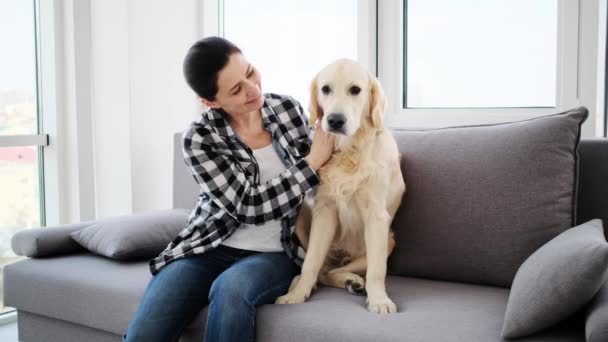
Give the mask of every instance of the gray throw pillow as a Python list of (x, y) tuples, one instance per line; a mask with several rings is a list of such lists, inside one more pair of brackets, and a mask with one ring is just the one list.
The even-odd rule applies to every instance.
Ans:
[(173, 209), (152, 211), (130, 215), (112, 217), (95, 221), (90, 225), (70, 234), (71, 238), (88, 250), (94, 253), (118, 260), (145, 259), (157, 256), (178, 234), (187, 224), (189, 211), (185, 209)]
[(390, 274), (506, 287), (510, 287), (517, 269), (534, 251), (565, 230), (575, 225), (578, 160), (577, 149), (580, 138), (580, 127), (589, 114), (584, 106), (561, 113), (534, 118), (529, 120), (489, 125), (456, 127), (437, 129), (410, 129), (393, 131), (401, 154), (401, 168), (407, 188), (402, 204), (396, 214), (392, 226), (395, 232), (396, 246), (389, 259), (388, 270)]
[(586, 337), (586, 342), (604, 342), (608, 341), (608, 282), (606, 282), (598, 292), (591, 302), (587, 311), (585, 327)]
[(503, 338), (516, 338), (526, 336), (551, 326), (575, 313), (592, 299), (606, 280), (608, 273), (608, 244), (604, 236), (602, 221), (595, 219), (565, 231), (534, 252), (521, 266), (517, 272), (509, 295), (502, 332)]

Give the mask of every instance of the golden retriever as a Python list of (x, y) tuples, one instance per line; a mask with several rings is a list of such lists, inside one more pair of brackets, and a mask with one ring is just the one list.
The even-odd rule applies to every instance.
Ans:
[(295, 230), (297, 236), (306, 253), (300, 275), (294, 278), (287, 294), (276, 299), (277, 304), (302, 303), (307, 299), (318, 281), (325, 285), (345, 289), (351, 293), (367, 295), (368, 310), (377, 313), (393, 313), (397, 311), (396, 306), (386, 293), (385, 284), (387, 260), (395, 245), (391, 223), (405, 192), (405, 186), (400, 167), (400, 157), (396, 143), (390, 132), (382, 125), (386, 100), (380, 84), (377, 79), (357, 62), (346, 59), (340, 59), (323, 68), (316, 76), (311, 84), (310, 125), (314, 125), (319, 119), (325, 131), (336, 135), (334, 152), (331, 158), (319, 171), (321, 182), (315, 195), (312, 209), (306, 205), (301, 208)]

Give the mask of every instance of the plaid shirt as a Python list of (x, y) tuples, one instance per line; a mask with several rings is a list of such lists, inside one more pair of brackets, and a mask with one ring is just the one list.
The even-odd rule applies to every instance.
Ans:
[(225, 240), (242, 224), (261, 224), (272, 219), (281, 219), (281, 241), (284, 251), (300, 268), (305, 254), (292, 233), (305, 193), (320, 183), (320, 179), (304, 158), (310, 152), (311, 140), (306, 117), (300, 104), (294, 98), (273, 94), (264, 94), (265, 100), (261, 110), (264, 128), (272, 134), (273, 147), (288, 168), (282, 175), (264, 184), (259, 184), (259, 168), (251, 151), (228, 124), (220, 110), (211, 109), (203, 113), (200, 122), (192, 122), (183, 135), (183, 154), (190, 171), (200, 187), (200, 195), (195, 207), (190, 215), (186, 226), (161, 254), (149, 262), (151, 274), (156, 274), (160, 269), (174, 260), (209, 251), (220, 245)]

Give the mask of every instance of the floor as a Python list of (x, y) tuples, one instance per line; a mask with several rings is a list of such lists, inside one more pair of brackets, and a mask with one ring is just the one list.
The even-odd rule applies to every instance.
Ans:
[(0, 341), (5, 342), (18, 342), (17, 322), (13, 322), (1, 325), (0, 326)]

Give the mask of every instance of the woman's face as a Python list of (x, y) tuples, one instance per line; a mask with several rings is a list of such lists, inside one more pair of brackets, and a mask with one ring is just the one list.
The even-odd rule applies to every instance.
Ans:
[(233, 53), (229, 58), (228, 62), (224, 68), (219, 71), (217, 81), (218, 91), (214, 101), (210, 101), (203, 99), (203, 103), (209, 107), (214, 108), (221, 108), (225, 111), (234, 115), (238, 115), (258, 110), (262, 107), (264, 100), (261, 90), (261, 76), (257, 70), (251, 65), (241, 53)]

